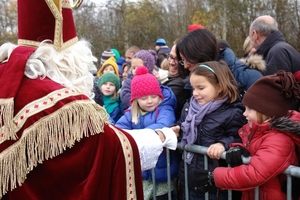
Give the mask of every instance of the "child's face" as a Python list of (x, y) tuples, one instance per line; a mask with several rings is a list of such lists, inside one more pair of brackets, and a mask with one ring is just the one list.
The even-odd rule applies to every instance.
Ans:
[(145, 96), (137, 99), (139, 105), (142, 110), (146, 112), (150, 112), (155, 110), (161, 102), (161, 98), (157, 95), (147, 95), (149, 96)]
[(192, 86), (193, 90), (193, 95), (194, 97), (202, 107), (204, 105), (207, 103), (208, 103), (216, 98), (219, 92), (219, 87), (216, 87), (209, 82), (206, 77), (193, 74), (190, 77), (190, 82)]
[(112, 65), (109, 65), (105, 66), (105, 67), (103, 71), (103, 74), (108, 72), (116, 74), (116, 73), (113, 66)]
[(134, 77), (136, 73), (135, 74), (137, 67), (142, 66), (144, 66), (144, 64), (142, 60), (138, 58), (133, 58), (131, 61), (131, 71)]
[(123, 73), (122, 74), (123, 80), (126, 80), (128, 76), (128, 72), (129, 68), (128, 66), (125, 66), (123, 70)]
[(109, 96), (113, 95), (116, 89), (115, 85), (111, 82), (108, 82), (104, 83), (102, 86), (101, 84), (100, 90), (103, 94), (105, 96)]
[(253, 121), (258, 122), (256, 123), (260, 124), (264, 123), (270, 120), (271, 118), (265, 115), (260, 113), (253, 109), (246, 106), (245, 106), (246, 108), (244, 113), (243, 114), (246, 118), (248, 121), (249, 126), (252, 128), (253, 126)]
[(244, 113), (243, 114), (246, 118), (248, 121), (249, 126), (252, 128), (252, 123), (253, 121), (257, 122), (257, 111), (246, 106), (244, 107), (246, 108)]

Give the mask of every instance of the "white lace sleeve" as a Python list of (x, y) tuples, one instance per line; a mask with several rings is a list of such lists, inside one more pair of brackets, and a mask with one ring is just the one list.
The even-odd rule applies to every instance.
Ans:
[(134, 138), (136, 142), (139, 149), (141, 164), (142, 171), (150, 169), (155, 167), (159, 156), (162, 152), (163, 151), (163, 147), (166, 147), (172, 149), (176, 149), (177, 141), (177, 139), (174, 132), (169, 130), (171, 128), (166, 128), (162, 129), (158, 129), (160, 130), (165, 134), (166, 140), (163, 144), (159, 137), (154, 130), (150, 129), (124, 130), (127, 132)]
[(136, 142), (139, 149), (142, 171), (150, 169), (156, 166), (156, 162), (157, 162), (159, 156), (163, 150), (163, 144), (160, 139), (158, 135), (156, 134), (154, 130), (148, 129), (138, 129), (136, 130), (124, 130), (127, 132), (134, 138)]
[(156, 129), (162, 131), (164, 133), (165, 137), (165, 141), (163, 142), (163, 146), (169, 149), (174, 150), (177, 148), (177, 141), (178, 143), (177, 138), (175, 132), (170, 128), (165, 128), (161, 129)]

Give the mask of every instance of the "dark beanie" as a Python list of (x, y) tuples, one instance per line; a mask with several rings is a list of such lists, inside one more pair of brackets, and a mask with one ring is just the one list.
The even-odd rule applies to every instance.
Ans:
[(284, 70), (279, 70), (276, 74), (263, 77), (259, 79), (248, 89), (243, 98), (242, 103), (246, 106), (255, 110), (274, 119), (282, 117), (287, 115), (292, 103), (292, 98), (299, 99), (300, 97), (300, 87), (299, 83), (295, 81), (293, 74), (289, 72), (285, 72)]
[(218, 47), (222, 49), (229, 48), (230, 48), (230, 43), (229, 45), (228, 41), (221, 39), (220, 39), (216, 42), (218, 43)]

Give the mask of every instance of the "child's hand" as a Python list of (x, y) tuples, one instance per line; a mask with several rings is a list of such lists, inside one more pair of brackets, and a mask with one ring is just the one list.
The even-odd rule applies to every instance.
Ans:
[(153, 69), (152, 73), (159, 81), (160, 79), (160, 77), (158, 72), (154, 69)]
[(180, 130), (180, 126), (178, 125), (172, 127), (171, 128), (178, 138), (180, 136), (180, 132), (179, 134)]
[(221, 155), (225, 150), (225, 148), (223, 144), (219, 142), (211, 145), (210, 146), (207, 151), (207, 155), (212, 159), (220, 159)]

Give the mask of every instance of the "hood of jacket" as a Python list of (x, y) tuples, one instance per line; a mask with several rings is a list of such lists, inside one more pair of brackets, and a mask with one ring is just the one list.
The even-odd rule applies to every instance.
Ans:
[(255, 69), (261, 72), (261, 73), (265, 71), (266, 69), (266, 63), (263, 59), (263, 56), (255, 54), (253, 55), (248, 56), (250, 57), (245, 58), (241, 58), (240, 61), (244, 63), (251, 69)]
[(162, 102), (161, 102), (159, 106), (168, 105), (172, 106), (174, 109), (175, 111), (177, 106), (177, 101), (175, 96), (173, 92), (169, 87), (162, 85), (160, 86), (162, 94), (164, 98)]
[(247, 67), (247, 65), (239, 60), (238, 58), (237, 60), (235, 53), (229, 48), (224, 48), (226, 49), (221, 50), (220, 55), (220, 59), (224, 60), (227, 64), (232, 72), (236, 71), (239, 68), (245, 69), (243, 68)]
[(275, 129), (280, 131), (288, 135), (293, 138), (294, 141), (297, 146), (300, 147), (300, 113), (296, 111), (292, 110), (289, 113), (291, 114), (287, 117), (283, 117), (273, 120), (270, 126)]

